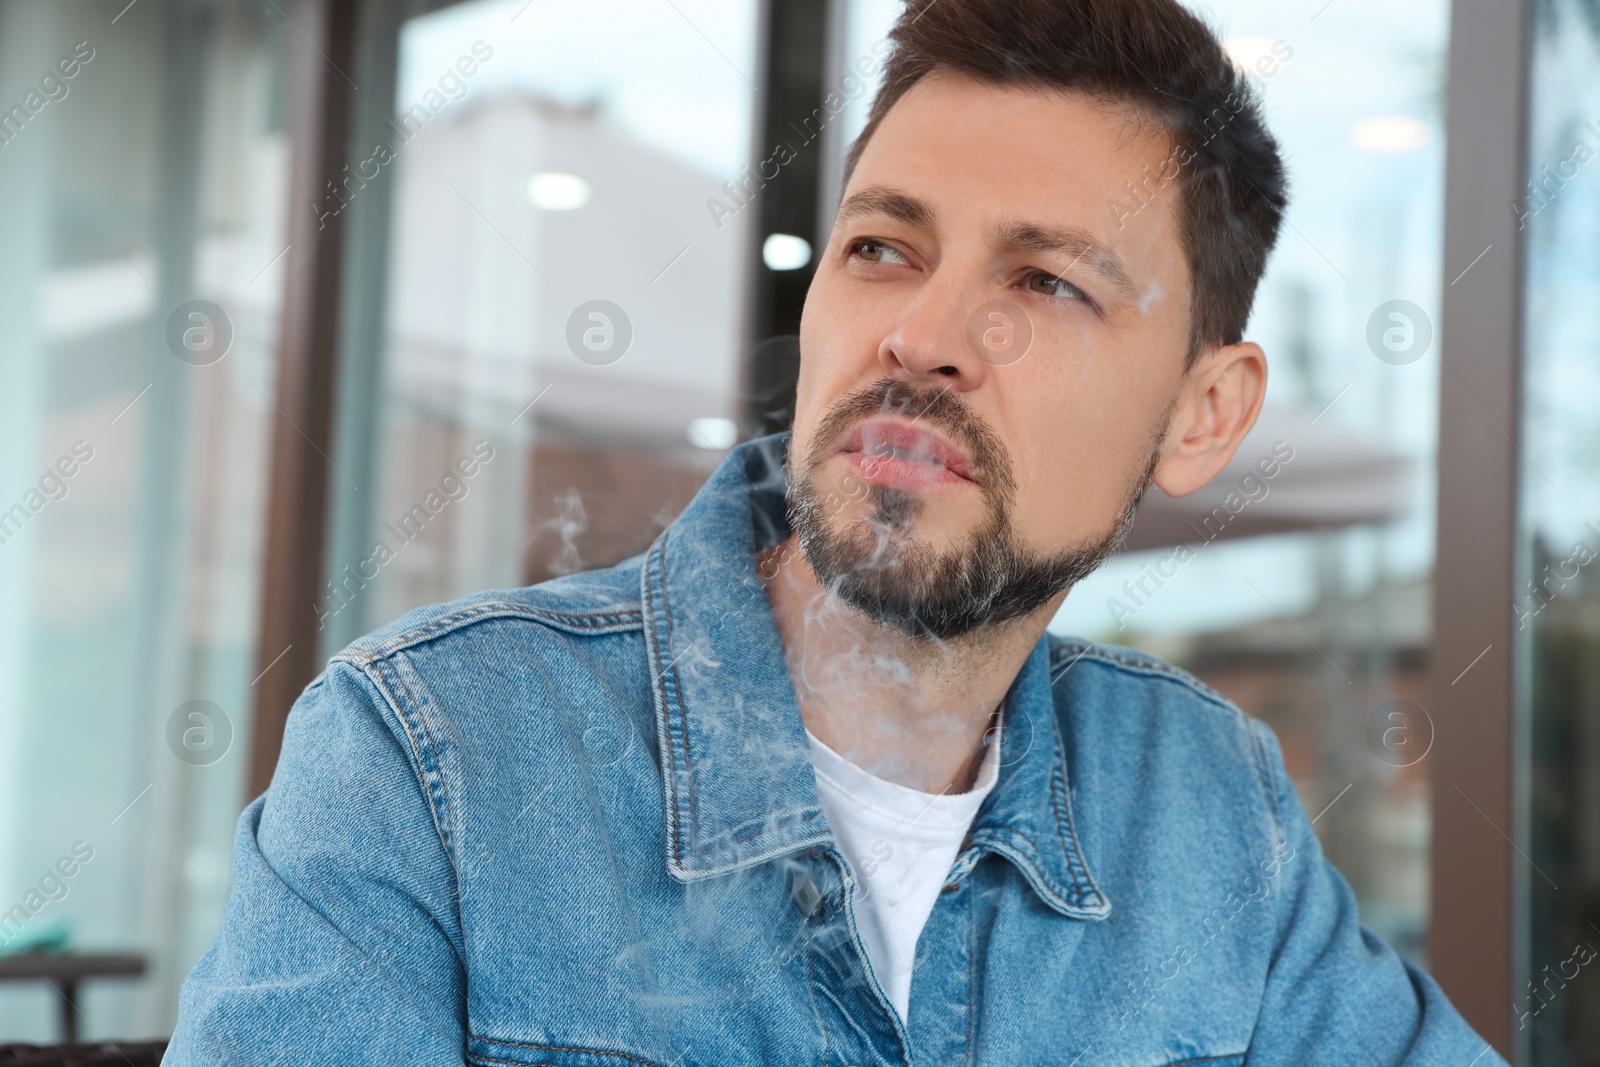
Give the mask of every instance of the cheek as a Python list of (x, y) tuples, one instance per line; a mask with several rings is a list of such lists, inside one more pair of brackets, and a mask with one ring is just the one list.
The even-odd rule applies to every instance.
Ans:
[(822, 419), (826, 406), (818, 400), (827, 394), (826, 378), (829, 373), (829, 347), (827, 339), (816, 337), (804, 319), (801, 326), (800, 343), (801, 358), (797, 381), (793, 425), (792, 453), (795, 460), (802, 460), (808, 453), (814, 427)]
[[(1028, 386), (1056, 405), (1055, 419), (1072, 425), (1052, 432), (1074, 439), (1083, 458), (1114, 462), (1125, 469), (1131, 461), (1141, 464), (1161, 414), (1181, 386), (1188, 342), (1187, 313), (1162, 296), (1163, 307), (1148, 315), (1132, 305), (1119, 308), (1109, 323), (1080, 316), (1047, 325), (1028, 358), (1040, 357), (1029, 371), (1036, 379)], [(1161, 289), (1163, 282), (1150, 282), (1147, 291)]]
[(1031, 481), (1020, 481), (1029, 476), (1019, 471), (1019, 488), (1012, 523), (1022, 543), (1040, 552), (1051, 553), (1100, 541), (1110, 531), (1126, 502), (1133, 476), (1129, 467), (1117, 458), (1105, 463), (1097, 452), (1092, 458), (1064, 456), (1044, 469), (1033, 472)]
[(800, 325), (800, 360), (795, 411), (795, 443), (809, 444), (812, 431), (834, 402), (848, 393), (868, 386), (883, 376), (876, 357), (882, 334), (871, 320), (846, 299), (846, 287), (828, 266), (820, 268), (807, 294)]
[(1023, 543), (1042, 551), (1055, 551), (1099, 540), (1110, 530), (1142, 472), (1150, 440), (1152, 414), (1161, 404), (1131, 386), (1128, 376), (1108, 373), (1109, 361), (1086, 360), (1088, 367), (1066, 367), (1018, 384), (1018, 405), (1007, 412), (1007, 441), (1017, 486), (1012, 521)]

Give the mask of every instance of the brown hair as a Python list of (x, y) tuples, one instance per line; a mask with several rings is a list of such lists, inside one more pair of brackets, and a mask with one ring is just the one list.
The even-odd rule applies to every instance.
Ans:
[(1178, 182), (1182, 242), (1193, 282), (1189, 364), (1207, 347), (1240, 341), (1267, 256), (1276, 241), (1287, 196), (1285, 170), (1246, 76), (1231, 63), (1212, 30), (1176, 0), (909, 0), (890, 33), (893, 50), (867, 123), (845, 158), (845, 184), (883, 116), (919, 80), (938, 69), (956, 72), (990, 84), (1083, 93), (1106, 101), (1130, 103), (1169, 134), (1174, 148), (1157, 174), (1128, 185), (1129, 205), (1141, 205), (1140, 188), (1153, 195), (1168, 182)]

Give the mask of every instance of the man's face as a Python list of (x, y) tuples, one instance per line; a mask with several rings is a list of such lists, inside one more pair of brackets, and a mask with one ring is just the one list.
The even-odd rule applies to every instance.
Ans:
[(1180, 242), (1177, 183), (1144, 188), (1151, 175), (1174, 172), (1169, 138), (1120, 109), (1081, 96), (992, 86), (941, 72), (923, 79), (893, 106), (863, 150), (808, 295), (801, 324), (801, 365), (791, 457), (796, 529), (818, 579), (907, 631), (949, 636), (1037, 609), (1087, 573), (1112, 546), (1157, 463), (1166, 419), (1183, 383), (1190, 324), (1189, 278)]

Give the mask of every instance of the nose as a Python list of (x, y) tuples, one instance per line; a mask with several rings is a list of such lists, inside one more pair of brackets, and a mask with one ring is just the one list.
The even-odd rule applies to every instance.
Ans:
[(982, 297), (936, 275), (915, 297), (891, 332), (879, 343), (878, 358), (885, 375), (919, 385), (932, 385), (964, 392), (979, 388), (991, 368), (973, 349), (969, 341), (969, 320)]

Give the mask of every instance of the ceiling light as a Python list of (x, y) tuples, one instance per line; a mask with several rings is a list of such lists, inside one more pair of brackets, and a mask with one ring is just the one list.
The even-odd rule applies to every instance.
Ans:
[(1380, 154), (1401, 154), (1416, 150), (1426, 142), (1428, 135), (1428, 125), (1418, 119), (1402, 116), (1374, 116), (1357, 121), (1350, 127), (1349, 137), (1351, 144), (1361, 151)]
[(766, 238), (763, 247), (763, 260), (766, 266), (775, 271), (785, 271), (798, 269), (805, 266), (811, 261), (812, 251), (810, 243), (801, 237), (787, 234), (772, 234)]
[(691, 420), (688, 435), (689, 439), (696, 447), (721, 451), (726, 450), (737, 441), (737, 426), (733, 419), (718, 417), (702, 417)]
[(541, 172), (534, 175), (528, 184), (527, 194), (530, 201), (534, 206), (543, 210), (556, 211), (574, 210), (583, 206), (589, 201), (591, 193), (589, 184), (583, 179), (572, 174), (557, 172)]

